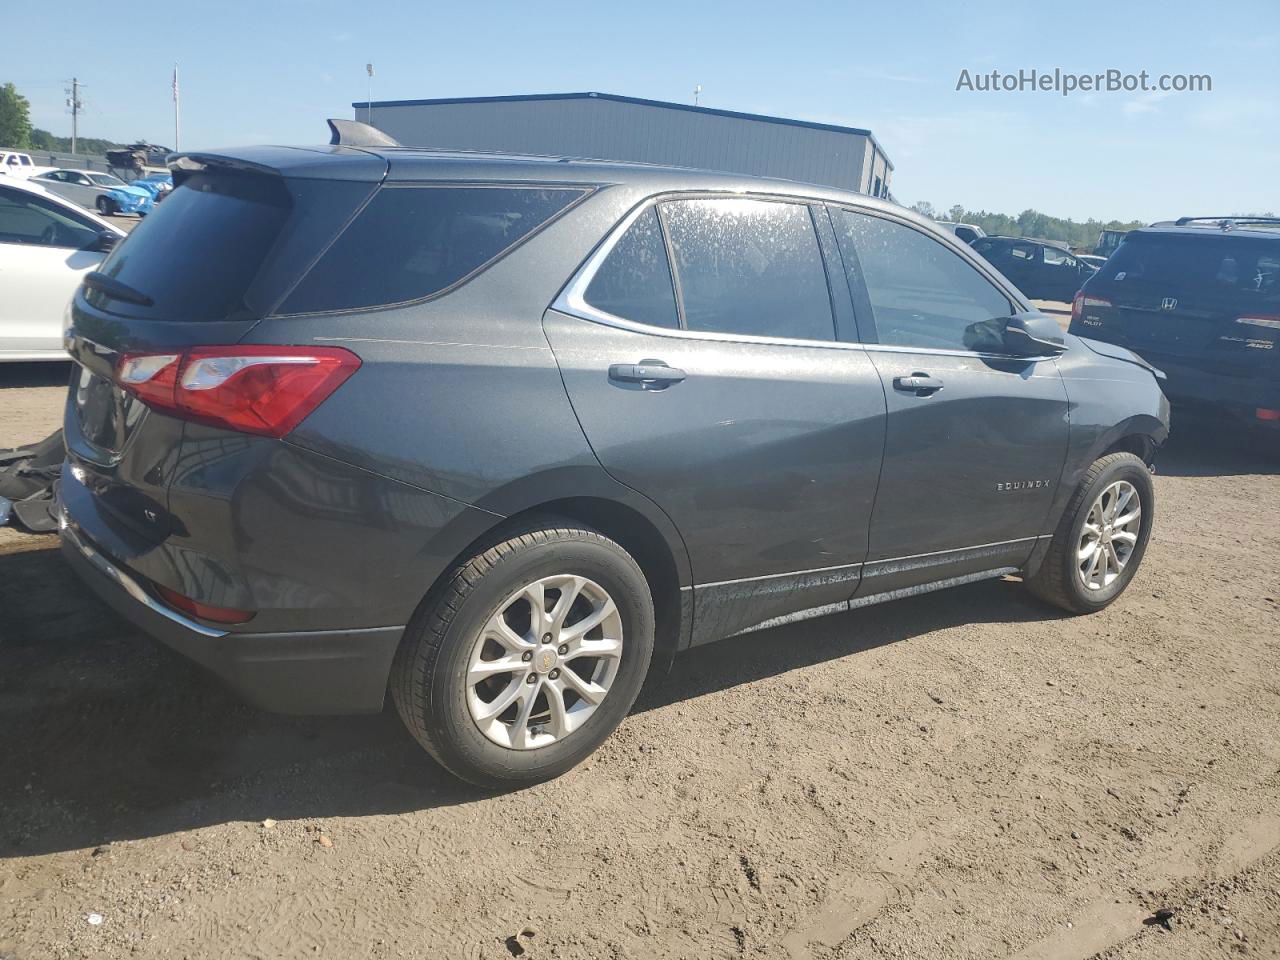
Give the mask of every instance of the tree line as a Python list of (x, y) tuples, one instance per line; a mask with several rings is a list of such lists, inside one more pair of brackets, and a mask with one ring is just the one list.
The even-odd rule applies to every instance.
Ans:
[(1102, 230), (1128, 231), (1145, 225), (1144, 221), (1103, 221), (1091, 218), (1082, 222), (1051, 216), (1032, 209), (1025, 210), (1015, 217), (1006, 214), (968, 210), (960, 205), (953, 205), (949, 210), (937, 210), (931, 203), (922, 201), (911, 205), (910, 209), (929, 218), (979, 226), (987, 235), (1022, 236), (1065, 243), (1074, 248), (1093, 248)]
[[(60, 153), (71, 152), (71, 141), (69, 137), (58, 137), (43, 129), (33, 128), (30, 122), (29, 101), (18, 92), (14, 84), (10, 82), (0, 85), (0, 147)], [(80, 137), (77, 142), (77, 150), (81, 153), (99, 155), (124, 145), (105, 139)]]

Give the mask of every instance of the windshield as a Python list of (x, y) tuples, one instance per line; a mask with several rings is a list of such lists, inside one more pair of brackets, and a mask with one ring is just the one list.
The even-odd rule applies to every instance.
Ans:
[(126, 186), (124, 181), (114, 176), (107, 174), (88, 174), (89, 179), (96, 185), (107, 187), (113, 187)]

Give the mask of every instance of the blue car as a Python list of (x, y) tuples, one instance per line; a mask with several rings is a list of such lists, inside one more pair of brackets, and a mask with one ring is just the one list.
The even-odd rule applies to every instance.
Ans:
[(161, 201), (174, 187), (172, 176), (167, 172), (154, 172), (130, 182), (130, 186), (138, 187), (148, 190), (156, 202)]
[(29, 178), (47, 189), (87, 208), (95, 209), (102, 215), (129, 213), (144, 216), (154, 207), (154, 194), (147, 187), (130, 185), (111, 174), (80, 170), (58, 169)]

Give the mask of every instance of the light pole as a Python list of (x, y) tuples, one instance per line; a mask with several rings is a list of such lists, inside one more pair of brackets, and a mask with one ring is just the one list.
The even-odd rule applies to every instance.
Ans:
[(174, 126), (175, 130), (173, 147), (175, 152), (180, 149), (180, 95), (179, 90), (178, 67), (176, 61), (173, 70), (172, 89), (172, 93), (174, 105)]
[(367, 78), (367, 123), (372, 126), (372, 100), (371, 93), (372, 79), (374, 75), (374, 67), (371, 62), (366, 64)]

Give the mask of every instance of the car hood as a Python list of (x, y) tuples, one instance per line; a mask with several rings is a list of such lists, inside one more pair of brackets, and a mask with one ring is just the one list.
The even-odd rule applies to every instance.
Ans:
[(131, 196), (143, 198), (148, 198), (152, 196), (151, 192), (142, 187), (130, 186), (125, 186), (121, 187), (115, 187), (107, 188), (112, 192), (125, 194)]

